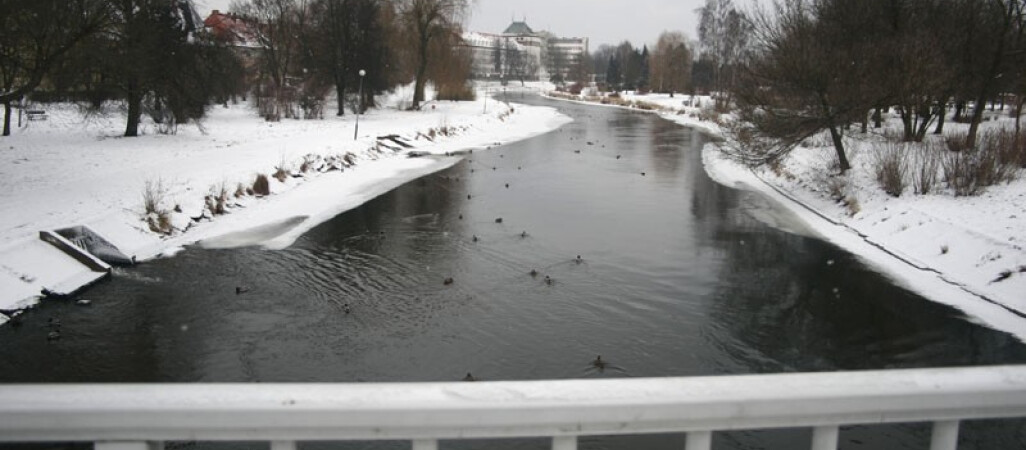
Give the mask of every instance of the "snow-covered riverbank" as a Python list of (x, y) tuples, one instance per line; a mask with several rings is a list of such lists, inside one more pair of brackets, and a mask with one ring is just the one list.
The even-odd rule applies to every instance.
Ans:
[[(736, 188), (760, 192), (797, 216), (822, 238), (852, 252), (902, 285), (935, 301), (953, 306), (972, 319), (1026, 340), (1026, 186), (1026, 179), (991, 187), (978, 197), (957, 197), (943, 189), (927, 195), (915, 195), (910, 190), (897, 199), (888, 195), (877, 184), (873, 170), (876, 155), (872, 141), (882, 139), (878, 134), (864, 137), (856, 135), (847, 141), (853, 168), (845, 178), (845, 189), (850, 198), (857, 199), (858, 212), (834, 199), (829, 184), (837, 182), (833, 151), (828, 140), (818, 139), (795, 150), (776, 171), (765, 168), (752, 170), (726, 158), (715, 144), (710, 144), (702, 151), (706, 170), (717, 182)], [(688, 96), (638, 95), (628, 93), (620, 96), (628, 106), (608, 105), (653, 112), (683, 125), (697, 127), (713, 134), (721, 131)], [(1008, 125), (1011, 120), (996, 111), (984, 129)], [(967, 125), (948, 123), (948, 131), (957, 131)], [(698, 98), (699, 105), (708, 104), (709, 98)]]
[[(307, 121), (284, 120), (275, 124), (262, 121), (248, 105), (212, 108), (202, 127), (182, 126), (176, 135), (159, 135), (150, 130), (140, 138), (120, 138), (124, 117), (119, 111), (86, 115), (74, 105), (47, 105), (49, 120), (31, 122), (0, 143), (0, 292), (38, 292), (44, 287), (37, 276), (27, 271), (24, 253), (16, 250), (26, 242), (37, 241), (39, 231), (77, 225), (90, 227), (139, 261), (171, 253), (185, 245), (198, 242), (215, 247), (261, 244), (274, 248), (285, 247), (310, 228), (415, 178), (447, 167), (459, 161), (459, 156), (448, 156), (463, 150), (480, 150), (550, 131), (570, 121), (554, 109), (502, 103), (482, 98), (475, 102), (431, 102), (419, 113), (384, 107), (360, 116), (359, 139), (353, 140), (355, 116)], [(175, 231), (165, 236), (153, 232), (145, 221), (144, 194), (148, 190), (155, 195)], [(0, 310), (28, 307), (38, 299), (5, 294), (0, 300)], [(210, 214), (205, 197), (217, 197), (222, 190), (228, 192), (223, 215)], [(269, 177), (271, 196), (248, 194), (258, 174)], [(395, 135), (398, 140), (378, 140), (378, 136)], [(282, 168), (283, 182), (271, 176)], [(408, 92), (395, 95), (400, 101)]]

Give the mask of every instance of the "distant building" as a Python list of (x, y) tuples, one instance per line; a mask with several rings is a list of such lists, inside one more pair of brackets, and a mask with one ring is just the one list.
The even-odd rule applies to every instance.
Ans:
[(260, 46), (256, 41), (255, 33), (251, 24), (240, 16), (229, 13), (223, 13), (218, 10), (213, 10), (209, 16), (204, 20), (204, 26), (215, 38), (232, 47), (255, 48), (260, 48)]
[(239, 15), (213, 10), (203, 23), (205, 29), (216, 39), (233, 50), (241, 59), (247, 68), (253, 67), (262, 48), (257, 39), (254, 25)]
[(553, 77), (557, 76), (564, 81), (570, 78), (573, 71), (581, 64), (584, 57), (589, 51), (589, 42), (588, 38), (555, 38), (549, 39), (547, 43), (548, 49), (548, 58), (547, 65)]
[(517, 79), (522, 77), (531, 80), (546, 79), (565, 80), (588, 51), (588, 38), (562, 38), (546, 31), (536, 32), (524, 21), (514, 21), (500, 34), (469, 32), (463, 34), (464, 45), (472, 50), (473, 60), (472, 73), (475, 78), (484, 79)]

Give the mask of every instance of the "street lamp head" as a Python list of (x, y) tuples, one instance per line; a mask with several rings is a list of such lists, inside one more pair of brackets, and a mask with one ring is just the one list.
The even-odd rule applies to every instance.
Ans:
[(366, 75), (366, 71), (362, 69), (359, 71), (359, 75), (362, 77), (364, 77)]

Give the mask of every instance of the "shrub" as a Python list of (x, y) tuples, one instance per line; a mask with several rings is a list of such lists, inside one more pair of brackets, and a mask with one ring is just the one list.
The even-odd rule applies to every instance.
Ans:
[(438, 86), (437, 100), (461, 101), (471, 101), (476, 100), (476, 93), (473, 87), (469, 82), (464, 84), (458, 84), (454, 85), (442, 84)]
[(999, 150), (999, 159), (1002, 164), (1019, 168), (1026, 168), (1026, 134), (1021, 134), (1018, 136), (1012, 131), (1002, 130), (992, 137), (985, 135), (985, 139), (989, 138), (993, 139), (993, 144), (998, 146)]
[(265, 196), (270, 195), (270, 189), (269, 180), (267, 176), (263, 174), (258, 174), (256, 178), (252, 187), (252, 190), (255, 195), (261, 196)]
[(979, 195), (986, 187), (1016, 179), (1021, 168), (1018, 162), (1019, 151), (1013, 134), (1004, 130), (984, 132), (979, 136), (975, 148), (966, 146), (958, 134), (947, 137), (946, 141), (950, 151), (942, 160), (945, 180), (954, 191), (956, 196), (968, 196)]
[(720, 122), (720, 113), (714, 108), (702, 108), (699, 112), (699, 119), (703, 121), (707, 121), (719, 124)]
[(848, 179), (844, 176), (828, 176), (825, 181), (826, 189), (832, 199), (839, 201), (844, 201), (848, 194)]
[(907, 161), (904, 146), (897, 144), (885, 144), (882, 148), (878, 148), (873, 168), (875, 173), (876, 179), (884, 191), (888, 194), (895, 197), (900, 197), (906, 186)]
[(946, 134), (944, 137), (946, 146), (950, 152), (960, 152), (971, 149), (967, 144), (967, 140), (968, 136), (967, 132), (956, 132), (954, 133)]
[(915, 193), (921, 195), (929, 194), (932, 191), (937, 180), (944, 149), (932, 144), (914, 146), (909, 158), (909, 163), (911, 175), (911, 182)]

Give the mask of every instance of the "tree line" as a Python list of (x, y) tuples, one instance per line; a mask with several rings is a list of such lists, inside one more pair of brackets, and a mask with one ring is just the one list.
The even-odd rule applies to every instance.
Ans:
[[(435, 83), (440, 99), (473, 97), (467, 82), (470, 58), (456, 44), (469, 5), (467, 0), (236, 0), (228, 13), (234, 24), (230, 34), (216, 33), (206, 27), (192, 0), (0, 0), (0, 101), (5, 107), (3, 136), (9, 135), (13, 106), (26, 99), (38, 102), (59, 101), (87, 102), (96, 107), (113, 100), (123, 103), (127, 113), (125, 136), (137, 136), (144, 115), (166, 130), (203, 116), (207, 106), (253, 95), (261, 115), (267, 120), (322, 117), (325, 99), (334, 90), (336, 115), (373, 106), (374, 95), (401, 84), (414, 83), (413, 109), (424, 103), (427, 82)], [(364, 96), (356, 98), (362, 82)]]
[[(726, 94), (737, 80), (736, 73), (743, 56), (748, 48), (752, 33), (751, 20), (730, 0), (706, 0), (706, 4), (695, 11), (699, 18), (698, 42), (691, 42), (684, 33), (677, 31), (667, 31), (660, 34), (652, 50), (645, 44), (639, 49), (627, 40), (616, 46), (602, 45), (591, 56), (593, 73), (603, 75), (607, 89), (612, 91), (629, 90), (674, 94), (683, 92), (700, 93)], [(728, 96), (715, 95), (719, 106), (723, 109), (729, 102)]]
[(895, 108), (902, 121), (903, 141), (920, 143), (933, 128), (933, 133), (942, 134), (947, 115), (970, 125), (964, 147), (974, 147), (987, 104), (1012, 102), (1016, 119), (1016, 142), (1026, 89), (1026, 0), (784, 0), (756, 13), (749, 19), (752, 30), (750, 46), (743, 54), (730, 87), (743, 125), (738, 132), (751, 145), (744, 155), (753, 162), (770, 161), (784, 154), (806, 138), (823, 130), (829, 131), (842, 171), (850, 169), (842, 138), (849, 127), (858, 124), (864, 132), (871, 122), (879, 128), (883, 109)]

